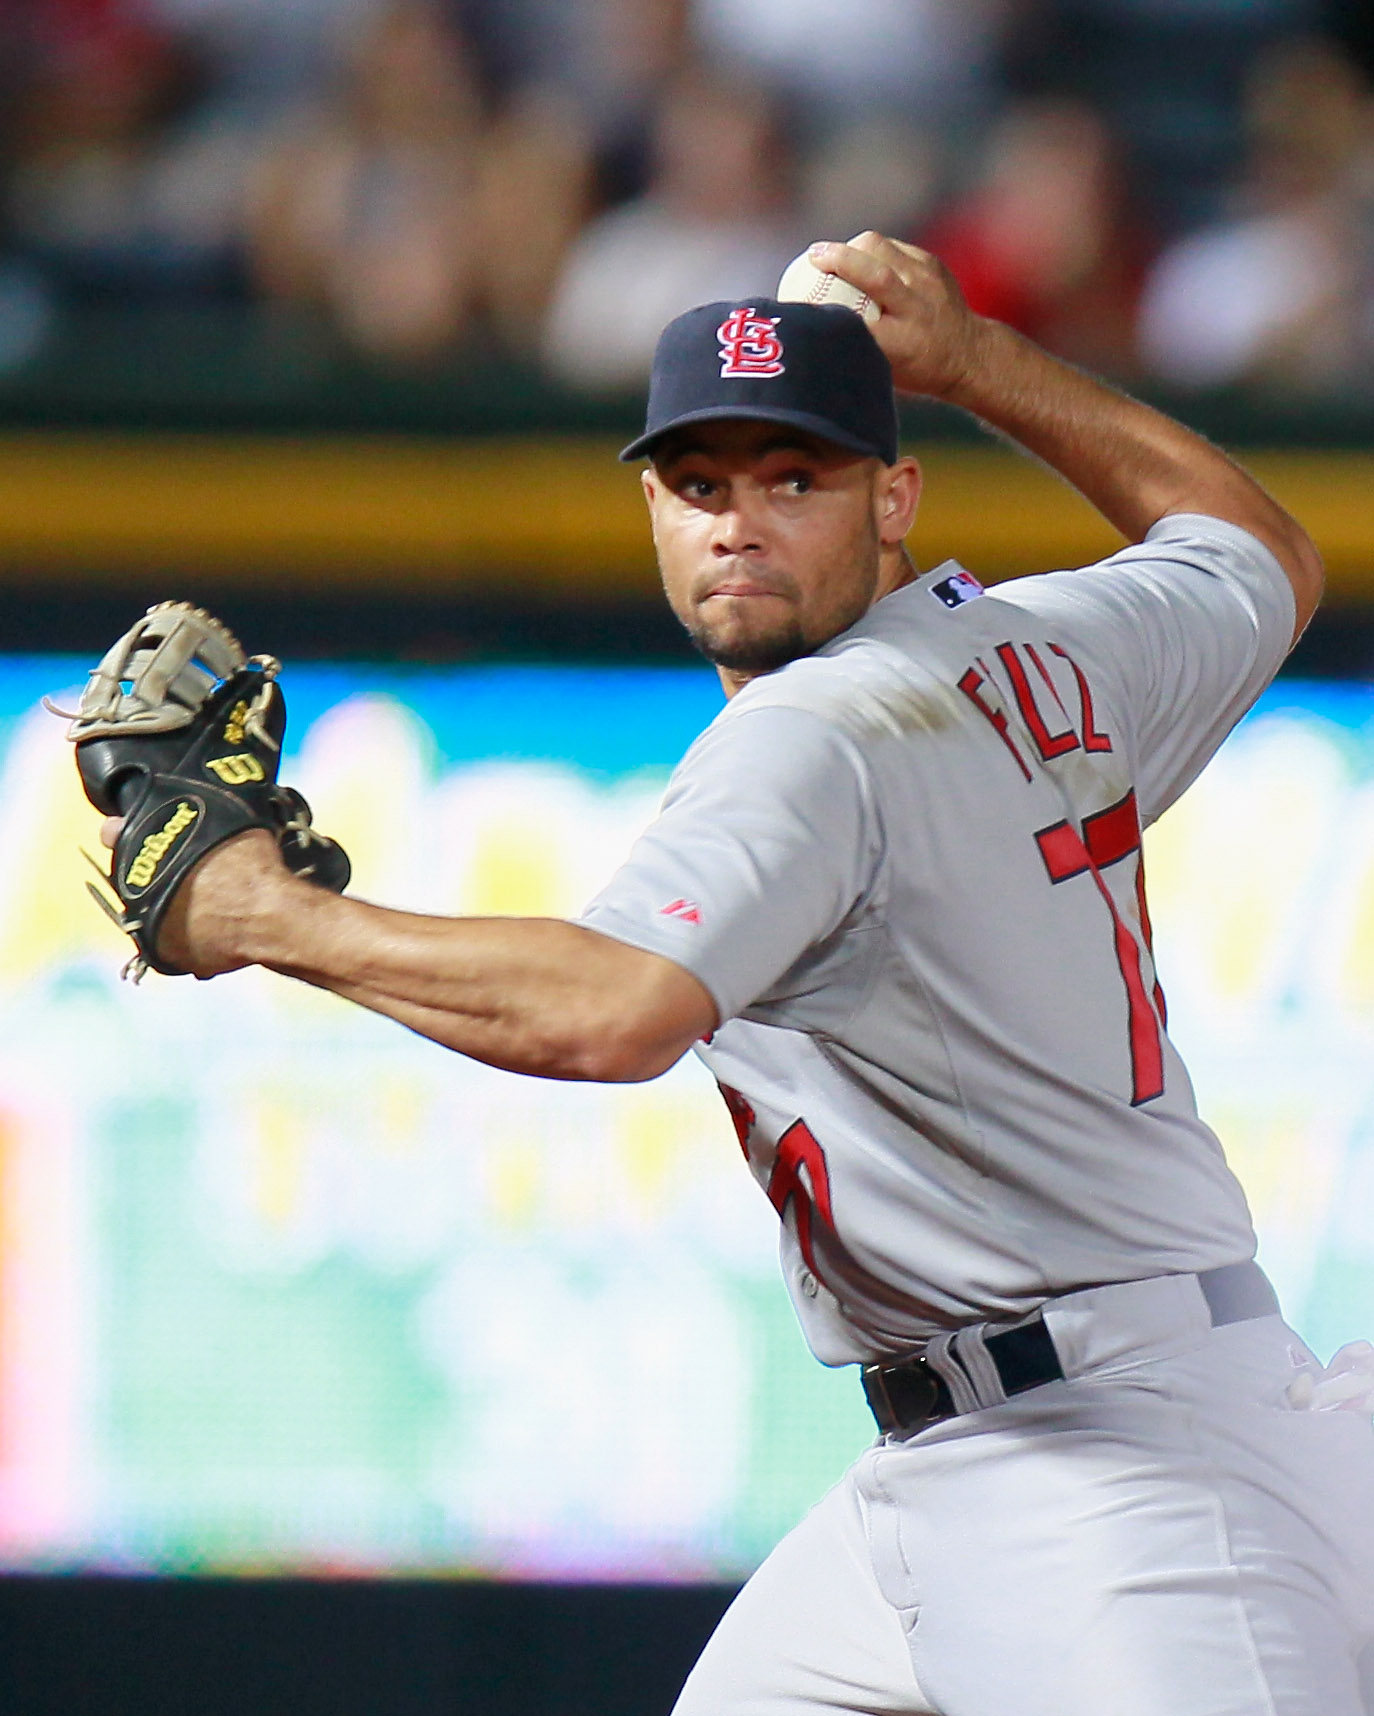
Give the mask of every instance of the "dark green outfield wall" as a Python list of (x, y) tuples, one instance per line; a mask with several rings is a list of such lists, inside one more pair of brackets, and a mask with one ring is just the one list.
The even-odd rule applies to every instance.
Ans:
[[(0, 1710), (7, 1716), (668, 1716), (677, 1688), (733, 1593), (723, 1588), (550, 1587), (461, 1584), (0, 1579)], [(1366, 1703), (1374, 1716), (1374, 1658), (1366, 1657)]]
[(0, 1711), (5, 1716), (666, 1716), (682, 1680), (732, 1593), (721, 1587), (550, 1587), (483, 1584), (0, 1578)]

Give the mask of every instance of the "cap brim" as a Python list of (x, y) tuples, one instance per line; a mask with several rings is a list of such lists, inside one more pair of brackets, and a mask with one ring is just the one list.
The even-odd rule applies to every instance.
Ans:
[(800, 429), (862, 456), (878, 458), (884, 463), (891, 463), (895, 454), (847, 431), (827, 418), (807, 412), (780, 407), (744, 404), (736, 406), (712, 406), (685, 413), (645, 433), (622, 449), (618, 458), (628, 461), (650, 453), (654, 446), (669, 434), (693, 424), (724, 420), (754, 420), (773, 422)]

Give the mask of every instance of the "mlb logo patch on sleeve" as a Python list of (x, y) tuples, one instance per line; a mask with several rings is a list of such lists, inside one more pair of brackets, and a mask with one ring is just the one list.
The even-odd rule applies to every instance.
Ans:
[(970, 574), (961, 570), (931, 587), (929, 592), (948, 608), (956, 608), (984, 594), (984, 588), (978, 580)]

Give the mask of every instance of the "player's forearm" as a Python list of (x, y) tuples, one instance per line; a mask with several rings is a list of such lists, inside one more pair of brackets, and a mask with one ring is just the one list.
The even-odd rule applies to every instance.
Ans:
[(245, 923), (241, 951), (252, 961), (351, 999), (465, 1055), (511, 1071), (553, 1078), (618, 1082), (652, 1077), (674, 1063), (696, 1038), (714, 1027), (714, 1012), (703, 988), (670, 963), (563, 920), (435, 918), (388, 910), (295, 883), (280, 887), (268, 909)]
[(1189, 511), (1228, 520), (1251, 532), (1277, 555), (1293, 583), (1302, 625), (1321, 593), (1321, 559), (1303, 528), (1226, 454), (1183, 425), (1058, 360), (1001, 323), (979, 321), (971, 345), (971, 360), (943, 396), (1009, 436), (1063, 475), (1129, 540), (1139, 541), (1160, 518)]

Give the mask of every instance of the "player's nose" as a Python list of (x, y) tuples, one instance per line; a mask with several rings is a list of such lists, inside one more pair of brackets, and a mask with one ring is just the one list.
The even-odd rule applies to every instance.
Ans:
[(716, 514), (712, 540), (713, 551), (720, 557), (748, 553), (762, 553), (766, 546), (766, 530), (761, 501), (745, 492), (733, 489), (728, 500)]

